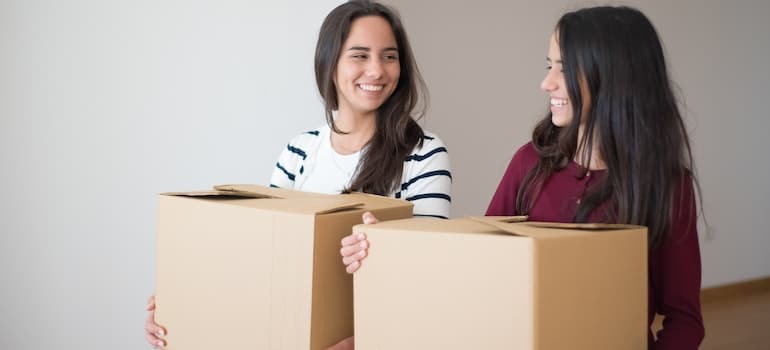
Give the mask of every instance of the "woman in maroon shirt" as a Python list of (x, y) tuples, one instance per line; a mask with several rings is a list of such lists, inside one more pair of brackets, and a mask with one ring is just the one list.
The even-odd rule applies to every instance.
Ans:
[(547, 60), (549, 69), (540, 87), (550, 95), (550, 112), (534, 129), (532, 140), (516, 152), (487, 210), (487, 215), (527, 215), (534, 221), (571, 222), (607, 222), (643, 225), (649, 228), (649, 320), (651, 324), (656, 313), (664, 316), (663, 328), (655, 337), (649, 332), (649, 349), (697, 349), (704, 335), (699, 296), (701, 277), (700, 255), (696, 227), (696, 204), (692, 174), (692, 158), (687, 134), (670, 85), (662, 49), (657, 33), (647, 18), (637, 10), (625, 7), (595, 7), (568, 13), (561, 17), (551, 38)]

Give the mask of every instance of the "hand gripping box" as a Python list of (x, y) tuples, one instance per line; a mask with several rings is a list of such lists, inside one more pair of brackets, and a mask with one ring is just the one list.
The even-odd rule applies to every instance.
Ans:
[(369, 254), (354, 277), (356, 350), (405, 349), (443, 349), (592, 350), (647, 349), (647, 248), (646, 228), (637, 226), (592, 224), (561, 224), (526, 222), (504, 222), (523, 220), (515, 218), (474, 218), (451, 220), (408, 219), (358, 226), (357, 230), (366, 233), (370, 243)]
[(156, 288), (156, 321), (167, 328), (167, 350), (220, 349), (293, 349), (321, 349), (353, 334), (353, 302), (352, 277), (345, 272), (339, 252), (341, 238), (351, 233), (354, 225), (362, 223), (362, 212), (371, 211), (381, 220), (412, 217), (412, 204), (402, 200), (363, 194), (324, 195), (250, 185), (216, 186), (214, 191), (161, 194), (159, 199)]

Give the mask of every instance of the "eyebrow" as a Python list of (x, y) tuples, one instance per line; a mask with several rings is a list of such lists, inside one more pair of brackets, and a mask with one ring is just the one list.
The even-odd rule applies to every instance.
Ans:
[[(348, 48), (347, 52), (348, 51), (366, 51), (368, 52), (372, 50), (368, 47), (356, 46), (355, 46)], [(399, 50), (395, 47), (388, 47), (384, 49), (382, 50), (384, 51), (397, 51)]]

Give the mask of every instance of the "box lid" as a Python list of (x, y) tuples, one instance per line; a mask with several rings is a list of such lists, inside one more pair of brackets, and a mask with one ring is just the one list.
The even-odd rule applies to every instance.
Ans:
[(560, 237), (567, 235), (577, 235), (594, 234), (612, 230), (639, 229), (643, 226), (616, 224), (590, 223), (568, 223), (534, 222), (527, 221), (527, 216), (470, 216), (462, 219), (440, 220), (417, 218), (382, 222), (375, 225), (365, 225), (360, 228), (363, 232), (374, 229), (388, 229), (429, 232), (458, 233), (500, 234), (537, 239), (546, 239)]
[(512, 217), (467, 217), (467, 219), (487, 225), (506, 233), (518, 236), (523, 236), (538, 239), (545, 239), (556, 236), (562, 237), (566, 234), (581, 234), (592, 233), (610, 230), (639, 229), (644, 227), (635, 225), (600, 223), (568, 223), (546, 222), (538, 222), (526, 221), (527, 216), (516, 216)]
[(394, 207), (412, 206), (412, 204), (403, 200), (361, 193), (339, 194), (327, 194), (307, 192), (248, 184), (229, 184), (215, 186), (210, 190), (161, 193), (165, 196), (170, 196), (196, 198), (203, 200), (212, 200), (225, 201), (229, 204), (249, 207), (257, 209), (275, 210), (303, 214), (314, 214), (319, 215), (339, 212), (349, 210), (369, 210)]

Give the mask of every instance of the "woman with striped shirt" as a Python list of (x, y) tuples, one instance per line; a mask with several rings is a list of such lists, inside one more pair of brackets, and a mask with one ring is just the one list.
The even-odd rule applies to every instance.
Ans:
[[(414, 215), (442, 218), (449, 217), (451, 182), (450, 165), (446, 147), (436, 135), (423, 130), (416, 122), (425, 113), (427, 93), (400, 18), (394, 10), (372, 1), (354, 0), (338, 6), (326, 18), (321, 27), (315, 53), (316, 82), (325, 105), (326, 125), (294, 137), (280, 155), (271, 178), (271, 186), (312, 192), (333, 193), (355, 191), (401, 198), (414, 203)], [(154, 299), (150, 298), (147, 308), (149, 312), (145, 327), (147, 341), (154, 347), (163, 349), (165, 329), (154, 321)], [(352, 348), (352, 337), (333, 346), (330, 350)], [(377, 222), (371, 213), (365, 213), (363, 219), (365, 223)]]
[(299, 135), (292, 139), (280, 155), (271, 179), (271, 186), (312, 192), (331, 193), (357, 191), (400, 198), (414, 202), (414, 215), (447, 218), (449, 214), (451, 181), (449, 158), (444, 144), (435, 134), (422, 130), (415, 120), (424, 114), (427, 94), (402, 25), (395, 11), (375, 2), (365, 1), (351, 1), (336, 8), (328, 15), (321, 28), (316, 50), (315, 67), (317, 85), (325, 106), (326, 125)]
[[(421, 99), (427, 95), (404, 30), (396, 13), (383, 5), (367, 1), (351, 1), (332, 11), (322, 25), (316, 51), (315, 67), (317, 84), (325, 105), (327, 124), (315, 130), (301, 134), (292, 139), (280, 155), (271, 179), (271, 186), (326, 193), (357, 191), (401, 198), (414, 203), (414, 216), (445, 218), (449, 217), (451, 181), (449, 158), (443, 142), (435, 135), (421, 129), (414, 119), (422, 116), (426, 105)], [(353, 349), (353, 336), (342, 341), (326, 350)], [(367, 241), (363, 241), (357, 244), (364, 249), (355, 254), (359, 259), (365, 257)], [(376, 218), (370, 213), (364, 213), (364, 223), (376, 223)], [(347, 237), (342, 241), (359, 242), (356, 234)], [(359, 265), (346, 263), (348, 272)]]

